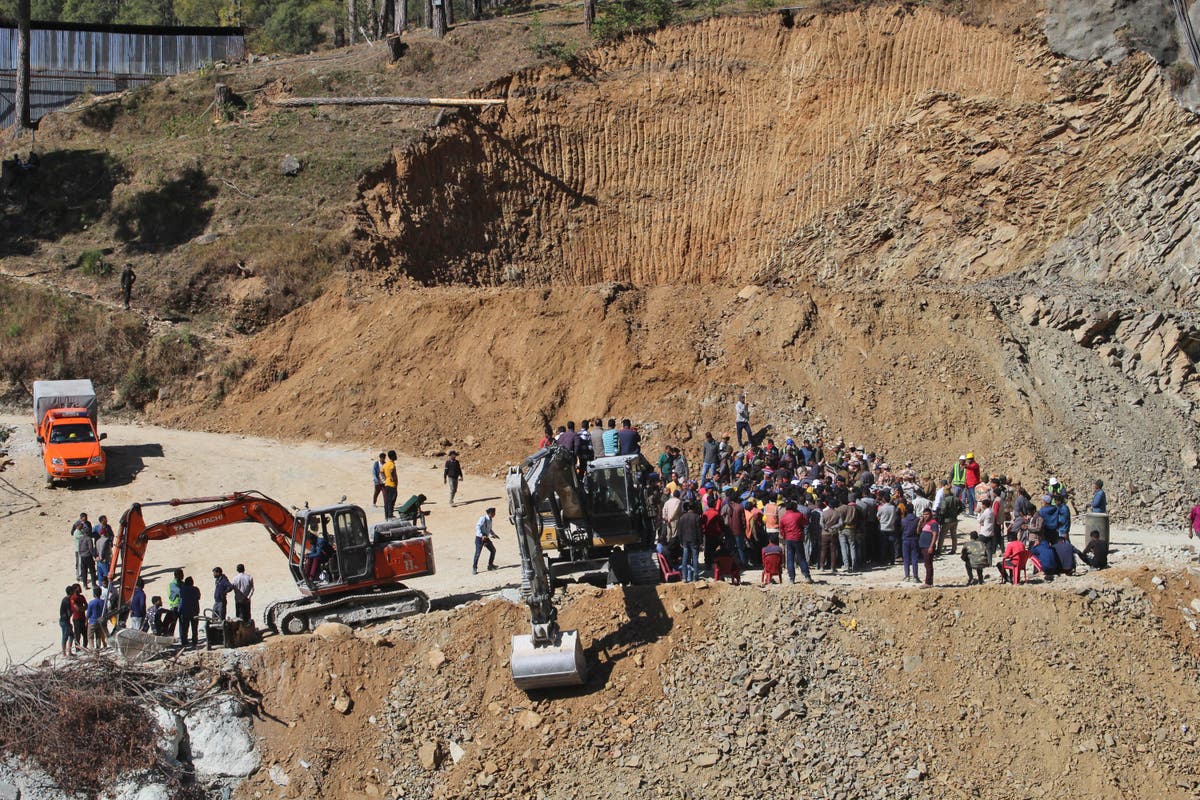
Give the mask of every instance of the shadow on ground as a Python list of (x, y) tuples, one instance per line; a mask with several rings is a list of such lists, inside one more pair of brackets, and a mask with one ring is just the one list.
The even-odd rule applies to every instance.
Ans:
[(96, 150), (60, 150), (41, 154), (36, 168), (13, 173), (8, 170), (0, 187), (0, 256), (33, 254), (39, 241), (50, 241), (84, 230), (99, 220), (110, 208), (114, 188), (125, 179), (126, 173), (120, 162), (107, 153)]

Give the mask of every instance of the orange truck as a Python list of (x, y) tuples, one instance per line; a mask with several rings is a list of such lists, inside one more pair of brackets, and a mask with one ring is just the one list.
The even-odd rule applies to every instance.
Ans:
[(74, 380), (35, 381), (33, 387), (34, 422), (38, 442), (41, 446), (46, 480), (51, 485), (56, 481), (92, 480), (103, 482), (106, 476), (107, 460), (100, 443), (107, 435), (97, 433), (98, 402), (90, 379)]

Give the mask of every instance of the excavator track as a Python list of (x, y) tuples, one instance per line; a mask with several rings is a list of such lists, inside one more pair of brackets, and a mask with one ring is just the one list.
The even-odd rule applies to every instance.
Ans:
[(431, 606), (428, 596), (422, 591), (402, 587), (393, 591), (365, 594), (352, 594), (326, 601), (304, 598), (273, 603), (265, 610), (264, 621), (269, 629), (287, 635), (309, 632), (324, 622), (341, 622), (354, 628), (427, 612)]

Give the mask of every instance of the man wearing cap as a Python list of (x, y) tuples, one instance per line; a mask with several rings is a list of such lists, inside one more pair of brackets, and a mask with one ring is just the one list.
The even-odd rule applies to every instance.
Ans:
[(950, 482), (953, 494), (961, 502), (963, 493), (966, 486), (966, 464), (967, 456), (964, 454), (959, 456), (957, 463), (952, 466), (950, 477)]
[(455, 504), (455, 499), (458, 486), (463, 477), (463, 472), (460, 463), (457, 458), (458, 454), (456, 450), (451, 450), (444, 465), (444, 472), (443, 479), (444, 485), (449, 485), (449, 503), (452, 508)]
[(981, 482), (981, 467), (975, 459), (973, 452), (967, 452), (965, 466), (966, 472), (962, 502), (967, 516), (974, 517), (976, 510), (976, 488)]

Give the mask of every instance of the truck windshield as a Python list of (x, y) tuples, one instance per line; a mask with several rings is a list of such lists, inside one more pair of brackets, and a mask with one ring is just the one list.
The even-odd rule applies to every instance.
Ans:
[(62, 424), (54, 426), (51, 432), (49, 440), (51, 444), (82, 442), (96, 442), (95, 434), (91, 426), (85, 423), (72, 423), (70, 424)]

